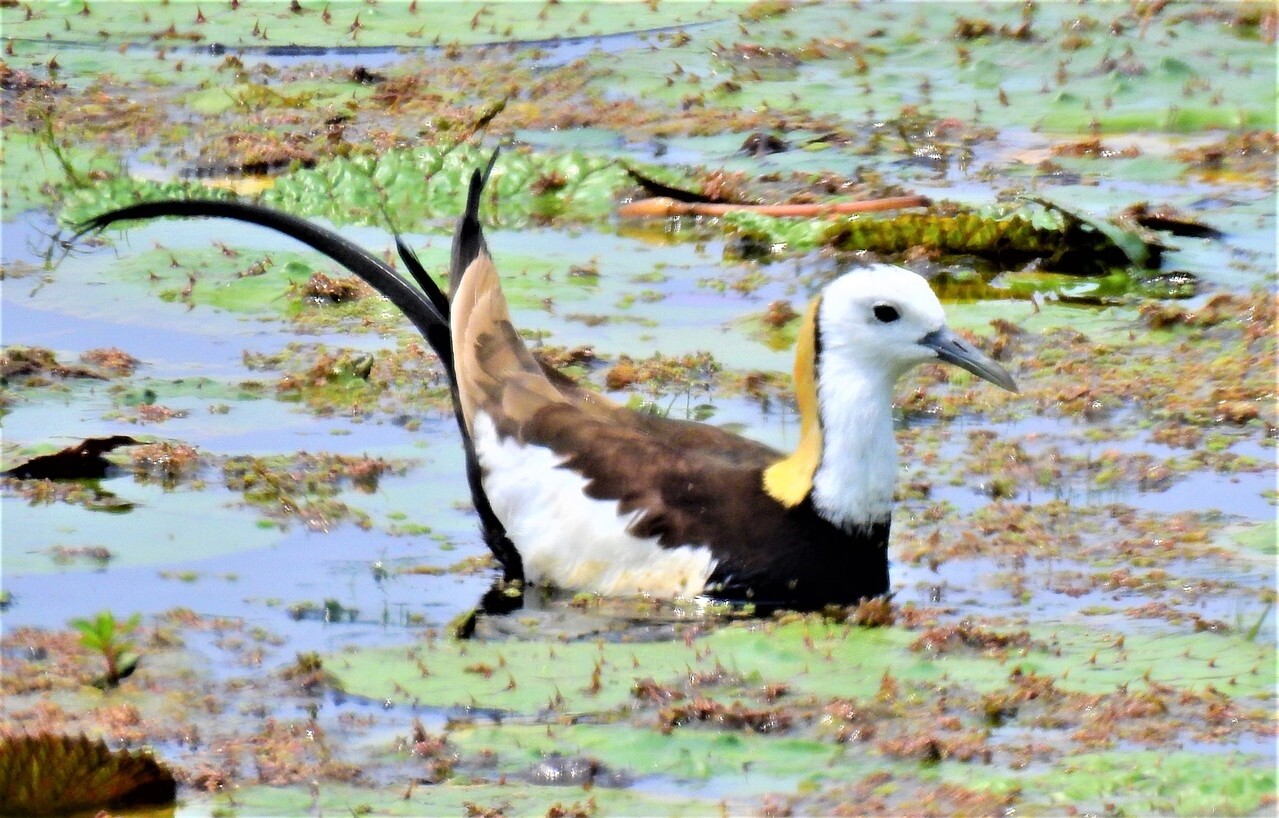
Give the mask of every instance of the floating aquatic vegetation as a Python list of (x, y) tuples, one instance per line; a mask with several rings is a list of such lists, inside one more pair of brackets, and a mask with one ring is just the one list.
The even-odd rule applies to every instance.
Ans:
[(232, 192), (209, 187), (193, 181), (159, 182), (133, 179), (127, 175), (116, 173), (94, 181), (88, 186), (76, 189), (67, 196), (59, 218), (64, 225), (73, 227), (100, 213), (125, 207), (141, 201), (194, 198), (228, 199), (233, 198)]
[[(135, 509), (135, 504), (101, 488), (95, 480), (58, 481), (47, 479), (27, 480), (7, 477), (0, 481), (0, 486), (6, 495), (19, 497), (33, 507), (61, 503), (78, 505), (89, 511), (100, 511), (114, 514), (127, 512)], [(65, 565), (83, 558), (96, 567), (104, 567), (113, 556), (109, 550), (99, 546), (81, 546), (77, 547), (53, 546), (46, 552), (54, 564)]]
[(216, 143), (202, 145), (197, 167), (184, 175), (199, 178), (214, 178), (243, 175), (247, 176), (279, 173), (292, 167), (311, 167), (318, 161), (319, 151), (326, 144), (319, 138), (296, 133), (287, 133), (278, 136), (272, 133), (234, 132), (223, 135)]
[[(392, 217), (395, 230), (411, 229), (423, 221), (454, 216), (471, 170), (486, 160), (481, 149), (465, 145), (451, 150), (431, 147), (329, 161), (282, 178), (264, 196), (262, 202), (304, 215), (324, 217), (336, 222), (382, 224)], [(575, 220), (595, 219), (610, 211), (615, 196), (629, 181), (624, 171), (609, 160), (577, 152), (554, 155), (503, 152), (494, 168), (492, 185), (502, 204), (498, 217), (503, 223), (562, 217)]]
[[(335, 223), (379, 225), (400, 231), (417, 228), (424, 221), (454, 217), (471, 169), (488, 159), (480, 148), (464, 145), (456, 147), (426, 147), (334, 158), (280, 176), (259, 199), (262, 203), (302, 216), (323, 218)], [(624, 170), (609, 159), (577, 152), (538, 155), (508, 150), (501, 155), (493, 172), (493, 187), (502, 204), (497, 217), (503, 224), (562, 218), (578, 221), (599, 219), (611, 213), (616, 196), (632, 182)], [(230, 193), (190, 183), (157, 183), (115, 176), (76, 192), (60, 217), (65, 224), (77, 224), (96, 214), (139, 202), (170, 198), (230, 198)]]
[(640, 387), (651, 396), (674, 394), (678, 395), (709, 394), (716, 386), (721, 367), (709, 353), (701, 352), (674, 358), (658, 354), (646, 360), (637, 361), (628, 356), (623, 356), (604, 375), (605, 386), (611, 390), (620, 390), (635, 386)]
[(201, 456), (195, 447), (185, 444), (165, 441), (136, 446), (130, 453), (130, 460), (135, 478), (141, 481), (153, 480), (158, 481), (167, 488), (172, 488), (180, 482), (193, 476), (201, 466)]
[(118, 7), (109, 2), (58, 0), (24, 8), (17, 3), (0, 5), (1, 19), (10, 36), (33, 40), (52, 39), (62, 43), (133, 43), (155, 47), (216, 47), (227, 50), (238, 48), (294, 55), (322, 54), (335, 47), (432, 47), (564, 37), (593, 37), (618, 32), (638, 31), (713, 19), (703, 7), (657, 4), (520, 4), (495, 9), (471, 4), (392, 3), (373, 7), (337, 2), (238, 0), (233, 3), (180, 4), (173, 6), (157, 1)]
[(339, 498), (346, 487), (366, 494), (375, 492), (382, 474), (404, 470), (402, 466), (377, 458), (329, 454), (299, 454), (294, 457), (262, 457), (239, 456), (226, 459), (222, 465), (223, 476), (228, 488), (242, 493), (246, 503), (258, 509), (269, 519), (283, 523), (298, 519), (311, 530), (325, 531), (340, 522), (349, 520), (366, 529), (372, 525), (367, 514), (351, 507)]
[(345, 349), (320, 348), (294, 343), (275, 354), (246, 354), (244, 360), (249, 369), (279, 372), (274, 388), (279, 399), (302, 404), (319, 415), (339, 413), (357, 417), (384, 411), (411, 423), (413, 418), (449, 407), (449, 390), (435, 356), (419, 340), (411, 340), (395, 351), (371, 353)]
[(1141, 306), (1138, 311), (1145, 323), (1153, 329), (1162, 329), (1179, 326), (1204, 328), (1229, 324), (1244, 328), (1248, 342), (1262, 339), (1267, 327), (1273, 327), (1276, 316), (1276, 304), (1273, 298), (1261, 293), (1249, 297), (1220, 292), (1210, 298), (1196, 309), (1187, 309), (1175, 304), (1148, 303)]
[[(29, 328), (129, 334), (131, 321), (175, 331), (176, 344), (128, 348), (156, 367), (213, 376), (177, 381), (14, 376), (4, 455), (63, 433), (66, 423), (116, 423), (103, 412), (191, 411), (162, 429), (191, 437), (133, 449), (113, 487), (138, 511), (113, 517), (46, 500), (93, 493), (79, 484), (6, 485), (5, 510), (33, 523), (5, 530), (6, 622), (30, 623), (69, 586), (151, 602), (156, 573), (190, 580), (217, 617), (165, 616), (170, 640), (190, 639), (190, 664), (147, 643), (146, 692), (77, 690), (96, 665), (67, 631), (3, 634), (7, 719), (27, 726), (68, 723), (115, 741), (173, 746), (185, 804), (195, 812), (385, 814), (1041, 813), (1230, 814), (1263, 811), (1273, 804), (1273, 520), (1273, 452), (1275, 437), (1273, 306), (1274, 10), (1267, 4), (867, 4), (851, 7), (767, 1), (752, 7), (674, 4), (347, 4), (322, 0), (179, 3), (0, 3), (5, 37), (5, 272), (5, 326), (20, 343)], [(37, 270), (20, 248), (42, 242), (13, 213), (71, 195), (66, 224), (106, 206), (74, 179), (125, 205), (145, 184), (118, 175), (269, 171), (253, 184), (281, 186), (281, 206), (345, 222), (347, 205), (376, 230), (343, 231), (376, 253), (387, 245), (375, 156), (388, 155), (387, 175), (424, 175), (415, 148), (470, 133), (501, 101), (482, 138), (533, 145), (533, 171), (485, 207), (495, 245), (519, 242), (526, 257), (505, 268), (513, 308), (559, 362), (598, 386), (624, 351), (657, 392), (711, 383), (714, 419), (781, 446), (789, 442), (787, 357), (742, 338), (746, 329), (781, 350), (812, 287), (859, 257), (829, 251), (822, 222), (790, 227), (815, 250), (775, 264), (722, 262), (719, 224), (683, 219), (622, 228), (664, 250), (608, 238), (618, 197), (636, 189), (632, 178), (583, 199), (567, 171), (543, 172), (549, 153), (672, 164), (662, 183), (708, 196), (808, 203), (921, 191), (974, 204), (1047, 189), (1088, 219), (1145, 199), (1226, 233), (1224, 241), (1160, 233), (1178, 252), (1169, 276), (1133, 291), (1142, 271), (1126, 252), (1116, 274), (1084, 280), (1036, 268), (976, 276), (997, 266), (973, 256), (908, 255), (948, 299), (951, 322), (1018, 371), (1021, 397), (983, 394), (966, 375), (918, 369), (900, 391), (903, 480), (894, 534), (895, 604), (864, 615), (898, 622), (868, 633), (808, 620), (723, 626), (692, 607), (655, 623), (645, 602), (601, 625), (599, 600), (579, 599), (558, 620), (532, 609), (483, 621), (464, 646), (431, 638), (492, 574), (465, 508), (448, 482), (463, 473), (438, 369), (381, 299), (350, 300), (336, 269), (215, 223), (134, 229), (122, 246)], [(218, 469), (226, 454), (284, 453), (276, 462), (245, 466), (273, 508), (300, 499), (318, 467), (293, 457), (295, 447), (431, 463), (366, 495), (346, 478), (316, 493), (314, 521), (344, 504), (395, 513), (387, 541), (342, 523), (331, 537), (278, 529), (292, 518), (243, 509)], [(422, 181), (386, 208), (434, 271), (443, 268), (456, 201), (417, 203)], [(468, 50), (448, 43), (650, 26), (660, 18), (710, 24), (568, 48)], [(377, 660), (345, 646), (387, 645), (387, 682), (317, 699), (325, 670)], [(281, 46), (286, 29), (301, 43), (430, 45), (439, 26), (440, 50), (320, 56)], [(1067, 217), (1029, 206), (975, 211), (1063, 233)], [(109, 370), (73, 356), (104, 341), (57, 342), (38, 336), (60, 365)], [(243, 580), (228, 590), (185, 560), (231, 559)], [(711, 349), (725, 370), (664, 371), (696, 349)], [(366, 332), (329, 338), (276, 358), (289, 334)], [(248, 45), (234, 58), (201, 54), (210, 41)], [(271, 577), (276, 545), (306, 556)], [(287, 618), (295, 601), (312, 600), (321, 622)], [(161, 195), (225, 196), (188, 180)], [(528, 785), (554, 780), (595, 785), (589, 794)], [(55, 143), (34, 131), (39, 110), (52, 110)], [(1164, 293), (1204, 296), (1174, 305), (1141, 303)], [(423, 702), (421, 731), (401, 703)], [(192, 345), (230, 352), (212, 363)], [(74, 50), (61, 39), (109, 43)]]
[(118, 621), (110, 610), (103, 610), (92, 619), (80, 618), (71, 620), (70, 625), (80, 633), (80, 642), (83, 647), (102, 656), (106, 665), (105, 672), (94, 680), (93, 684), (104, 689), (116, 688), (123, 679), (131, 675), (140, 661), (136, 644), (129, 638), (141, 622), (141, 614), (135, 614), (126, 620)]
[(358, 278), (346, 277), (337, 280), (319, 272), (315, 272), (302, 290), (304, 296), (322, 303), (326, 302), (336, 304), (359, 300), (373, 294), (374, 290)]
[(902, 214), (890, 217), (859, 216), (825, 221), (797, 221), (749, 213), (735, 213), (724, 216), (724, 225), (743, 256), (801, 252), (826, 246), (848, 252), (865, 251), (897, 259), (910, 252), (941, 257), (970, 257), (980, 259), (995, 270), (1014, 270), (1033, 263), (1044, 269), (1078, 275), (1103, 275), (1116, 268), (1158, 266), (1158, 246), (1121, 228), (1053, 206), (1038, 212), (1015, 211), (996, 215), (964, 209)]
[[(1046, 729), (1075, 723), (1080, 712), (1092, 713), (1069, 741), (1080, 748), (1105, 747), (1117, 739), (1140, 742), (1224, 725), (1268, 695), (1270, 648), (1212, 634), (1122, 638), (1068, 628), (1008, 630), (970, 621), (930, 628), (928, 610), (906, 609), (907, 628), (867, 631), (801, 618), (786, 624), (720, 626), (709, 634), (664, 644), (507, 642), (493, 644), (430, 641), (405, 655), (397, 651), (347, 651), (324, 659), (349, 691), (418, 705), (467, 704), (474, 714), (493, 708), (559, 719), (551, 726), (523, 724), (522, 719), (455, 723), (448, 736), (450, 776), (514, 774), (543, 753), (566, 752), (594, 759), (602, 769), (690, 778), (722, 777), (741, 759), (752, 759), (758, 774), (784, 776), (807, 765), (822, 770), (802, 792), (830, 792), (825, 776), (844, 782), (875, 769), (910, 778), (909, 767), (893, 766), (897, 760), (922, 761), (957, 775), (956, 765), (975, 765), (990, 772), (975, 779), (976, 792), (1012, 787), (1070, 758), (1042, 748), (1035, 771), (1023, 773), (1014, 732), (994, 735), (990, 724)], [(1235, 729), (1264, 731), (1265, 719), (1253, 708)], [(1205, 798), (1225, 799), (1234, 789), (1204, 785)], [(1240, 773), (1264, 783), (1262, 768), (1248, 763)], [(842, 744), (866, 742), (874, 750), (845, 754)], [(1235, 802), (1255, 805), (1259, 789)], [(906, 792), (920, 792), (913, 779)]]
[[(995, 659), (956, 651), (941, 661), (911, 650), (923, 637), (898, 628), (861, 629), (804, 622), (767, 626), (764, 640), (752, 625), (725, 625), (679, 651), (673, 643), (604, 645), (515, 642), (481, 644), (434, 641), (404, 654), (402, 650), (354, 651), (329, 657), (324, 663), (349, 693), (440, 706), (464, 704), (527, 713), (547, 705), (571, 713), (606, 711), (631, 700), (636, 683), (648, 677), (667, 683), (686, 673), (728, 668), (734, 674), (724, 678), (730, 690), (738, 678), (757, 684), (784, 681), (795, 695), (840, 696), (874, 695), (888, 671), (902, 683), (928, 684), (943, 677), (984, 691), (1002, 686), (1014, 664), (1029, 672), (1056, 674), (1060, 687), (1083, 693), (1107, 692), (1147, 675), (1163, 683), (1189, 688), (1233, 678), (1235, 695), (1265, 695), (1269, 680), (1251, 670), (1263, 667), (1273, 648), (1232, 639), (1227, 642), (1205, 642), (1203, 636), (1128, 637), (1119, 647), (1111, 646), (1104, 635), (1068, 628), (1031, 628), (1011, 635), (960, 627), (953, 641), (994, 646)], [(463, 668), (481, 663), (504, 670), (485, 680), (469, 679)], [(951, 644), (948, 630), (935, 638)], [(1169, 657), (1182, 657), (1171, 665), (1163, 664)]]
[(47, 349), (35, 347), (8, 346), (0, 354), (0, 380), (7, 385), (10, 380), (21, 380), (27, 385), (39, 385), (51, 377), (61, 378), (106, 380), (113, 376), (130, 374), (138, 362), (130, 356), (117, 350), (88, 350), (81, 357), (83, 364), (68, 364), (59, 362), (54, 352)]
[[(1234, 755), (1181, 751), (1166, 752), (1146, 751), (1127, 753), (1116, 750), (1080, 754), (1046, 772), (1029, 776), (1025, 784), (1044, 794), (1038, 798), (1047, 812), (1065, 809), (1081, 802), (1112, 804), (1116, 809), (1131, 809), (1134, 813), (1163, 814), (1185, 816), (1253, 814), (1273, 801), (1276, 784), (1275, 772), (1240, 764)], [(989, 776), (979, 772), (966, 780), (968, 784), (982, 790), (1005, 790)]]

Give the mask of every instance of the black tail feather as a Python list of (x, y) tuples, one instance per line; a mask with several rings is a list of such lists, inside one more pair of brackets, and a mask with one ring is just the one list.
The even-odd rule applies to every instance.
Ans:
[[(456, 379), (453, 374), (452, 383), (455, 412), (464, 443), (467, 465), (467, 476), (476, 510), (481, 520), (486, 542), (504, 568), (507, 581), (524, 579), (522, 558), (507, 534), (504, 526), (494, 513), (482, 485), (482, 470), (461, 407)], [(449, 280), (449, 298), (454, 295), (466, 269), (482, 253), (487, 251), (479, 216), (479, 209), (483, 190), (495, 164), (499, 151), (495, 150), (483, 172), (477, 169), (472, 174), (465, 208), (455, 230), (451, 252)]]
[(395, 237), (397, 251), (409, 272), (426, 294), (437, 310), (443, 315), (449, 315), (449, 299), (427, 272), (414, 251), (406, 245), (398, 233)]
[[(76, 237), (121, 221), (169, 217), (217, 217), (247, 222), (279, 231), (317, 250), (362, 279), (391, 301), (416, 326), (446, 367), (466, 455), (468, 483), (487, 543), (503, 567), (506, 581), (523, 581), (522, 559), (493, 511), (482, 486), (480, 465), (459, 406), (449, 319), (449, 301), (410, 248), (396, 235), (397, 251), (415, 281), (423, 288), (419, 291), (377, 257), (340, 236), (294, 216), (259, 205), (217, 200), (163, 200), (133, 205), (92, 217), (77, 228)], [(498, 155), (496, 150), (483, 173), (476, 169), (471, 180), (466, 207), (455, 232), (450, 269), (450, 295), (456, 287), (463, 271), (486, 247), (478, 215), (481, 194)]]
[[(208, 217), (225, 218), (251, 223), (281, 232), (317, 250), (359, 277), (387, 298), (410, 319), (442, 358), (452, 359), (447, 330), (447, 305), (442, 311), (435, 301), (414, 288), (382, 260), (337, 234), (294, 216), (259, 205), (221, 200), (162, 200), (141, 203), (97, 215), (77, 227), (76, 237), (121, 221), (170, 217)], [(443, 340), (443, 349), (436, 344), (437, 340)]]
[(459, 220), (454, 234), (449, 271), (449, 292), (450, 298), (454, 295), (465, 270), (482, 252), (488, 252), (479, 217), (481, 195), (500, 153), (500, 149), (495, 149), (483, 173), (478, 169), (474, 170), (471, 178), (464, 212)]

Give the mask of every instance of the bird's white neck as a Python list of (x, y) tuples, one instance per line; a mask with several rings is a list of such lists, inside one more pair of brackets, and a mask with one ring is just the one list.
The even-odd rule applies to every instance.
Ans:
[(892, 416), (892, 393), (897, 373), (886, 372), (882, 367), (858, 366), (859, 362), (827, 351), (820, 360), (818, 401), (822, 427), (822, 450), (820, 464), (813, 477), (812, 500), (816, 511), (828, 521), (846, 530), (887, 521), (891, 515), (897, 468), (897, 455)]

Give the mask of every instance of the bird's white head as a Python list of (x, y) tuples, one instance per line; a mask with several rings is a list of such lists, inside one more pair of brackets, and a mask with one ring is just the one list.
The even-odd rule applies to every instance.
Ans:
[[(876, 265), (846, 274), (825, 287), (818, 304), (812, 346), (818, 423), (810, 424), (809, 440), (819, 440), (820, 456), (811, 462), (813, 471), (793, 469), (798, 476), (811, 475), (812, 500), (820, 515), (840, 527), (851, 528), (889, 520), (897, 468), (892, 419), (892, 391), (897, 379), (916, 364), (939, 360), (954, 364), (1015, 392), (1014, 381), (1000, 365), (947, 329), (941, 304), (925, 280), (909, 270), (889, 265)], [(799, 491), (784, 492), (781, 487), (802, 487), (804, 482), (780, 469), (766, 477), (766, 487), (778, 497), (794, 496)]]
[(892, 423), (892, 392), (896, 380), (913, 366), (930, 361), (950, 362), (1002, 387), (1016, 392), (1014, 381), (1000, 365), (947, 329), (941, 304), (925, 280), (907, 269), (888, 265), (877, 265), (845, 274), (828, 285), (806, 315), (796, 350), (795, 383), (801, 422), (800, 441), (794, 452), (764, 471), (764, 489), (785, 506), (794, 506), (810, 495), (818, 512), (833, 524), (848, 527), (886, 521), (890, 515), (896, 469), (896, 455)]
[(1004, 388), (1017, 391), (1013, 380), (1003, 368), (949, 330), (941, 304), (927, 282), (914, 272), (893, 265), (874, 265), (845, 274), (828, 285), (823, 292), (818, 322), (822, 358), (829, 362), (840, 361), (845, 372), (889, 386), (914, 365), (939, 360), (957, 365)]

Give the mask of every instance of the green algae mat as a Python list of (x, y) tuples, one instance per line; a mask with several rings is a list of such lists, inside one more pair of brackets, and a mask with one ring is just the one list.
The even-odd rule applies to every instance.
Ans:
[[(89, 774), (113, 814), (202, 816), (339, 815), (1271, 815), (1275, 809), (1276, 659), (1275, 9), (1268, 3), (1068, 3), (546, 2), (70, 0), (0, 3), (0, 84), (5, 120), (0, 152), (0, 469), (0, 584), (1, 814), (66, 814), (87, 804), (35, 795)], [(397, 233), (440, 275), (468, 177), (502, 146), (481, 216), (519, 327), (542, 356), (582, 383), (638, 408), (711, 422), (786, 449), (797, 441), (788, 352), (807, 299), (839, 272), (876, 261), (903, 264), (930, 278), (954, 325), (1009, 368), (1023, 391), (998, 394), (964, 373), (921, 367), (896, 395), (901, 469), (891, 545), (893, 598), (807, 616), (730, 611), (702, 601), (608, 600), (535, 591), (507, 615), (475, 613), (498, 572), (477, 534), (443, 369), (393, 308), (327, 259), (266, 230), (218, 220), (136, 222), (72, 239), (85, 218), (140, 200), (193, 196), (258, 202), (319, 222), (394, 264)], [(624, 217), (622, 207), (653, 196), (742, 209), (717, 217)], [(113, 440), (95, 472), (44, 480), (24, 466)], [(140, 769), (177, 788), (157, 809), (115, 801)], [(917, 208), (830, 216), (824, 207), (892, 197), (926, 198)], [(776, 217), (751, 207), (808, 207), (808, 217)]]

